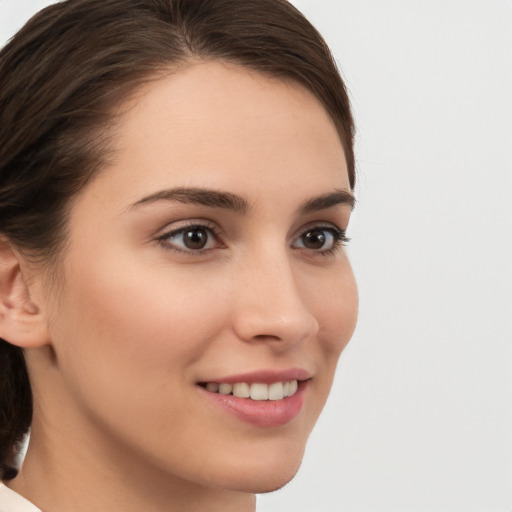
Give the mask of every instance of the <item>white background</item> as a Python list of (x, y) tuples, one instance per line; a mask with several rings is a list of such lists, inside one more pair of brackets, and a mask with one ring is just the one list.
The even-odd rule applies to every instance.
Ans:
[[(350, 92), (357, 125), (358, 203), (351, 229), (351, 256), (360, 288), (360, 322), (355, 336), (343, 355), (331, 398), (312, 436), (302, 468), (295, 480), (282, 491), (259, 498), (258, 512), (512, 512), (512, 0), (297, 0), (293, 1), (323, 33), (334, 52)], [(51, 1), (0, 0), (0, 41), (5, 41), (35, 11)]]

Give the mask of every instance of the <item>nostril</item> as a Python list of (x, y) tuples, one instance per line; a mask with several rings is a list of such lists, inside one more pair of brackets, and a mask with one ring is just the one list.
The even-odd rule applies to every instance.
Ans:
[(255, 335), (253, 338), (256, 340), (262, 340), (260, 341), (269, 340), (278, 340), (280, 339), (279, 336), (274, 335), (260, 334), (259, 335)]

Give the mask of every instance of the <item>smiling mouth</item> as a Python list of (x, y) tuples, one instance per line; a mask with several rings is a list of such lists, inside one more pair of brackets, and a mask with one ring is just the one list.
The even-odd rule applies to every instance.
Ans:
[(298, 380), (290, 380), (292, 381), (275, 382), (270, 384), (262, 383), (243, 383), (245, 382), (231, 384), (229, 383), (219, 383), (213, 382), (203, 383), (199, 384), (209, 392), (224, 395), (231, 395), (238, 398), (248, 399), (256, 401), (263, 401), (270, 400), (274, 401), (283, 399), (294, 395), (298, 389)]

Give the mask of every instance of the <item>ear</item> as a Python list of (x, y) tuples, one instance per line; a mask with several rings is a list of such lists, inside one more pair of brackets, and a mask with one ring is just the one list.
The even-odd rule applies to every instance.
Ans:
[(9, 242), (0, 237), (0, 337), (12, 344), (24, 348), (34, 348), (49, 344), (49, 337), (46, 319), (38, 305), (32, 301), (29, 287), (25, 276), (22, 271), (21, 258), (13, 249)]

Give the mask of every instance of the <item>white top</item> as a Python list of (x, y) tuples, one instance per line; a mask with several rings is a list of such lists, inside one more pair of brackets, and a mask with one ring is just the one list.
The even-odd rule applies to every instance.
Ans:
[(38, 508), (36, 507), (27, 500), (9, 488), (4, 485), (5, 484), (0, 483), (0, 512), (43, 512)]

